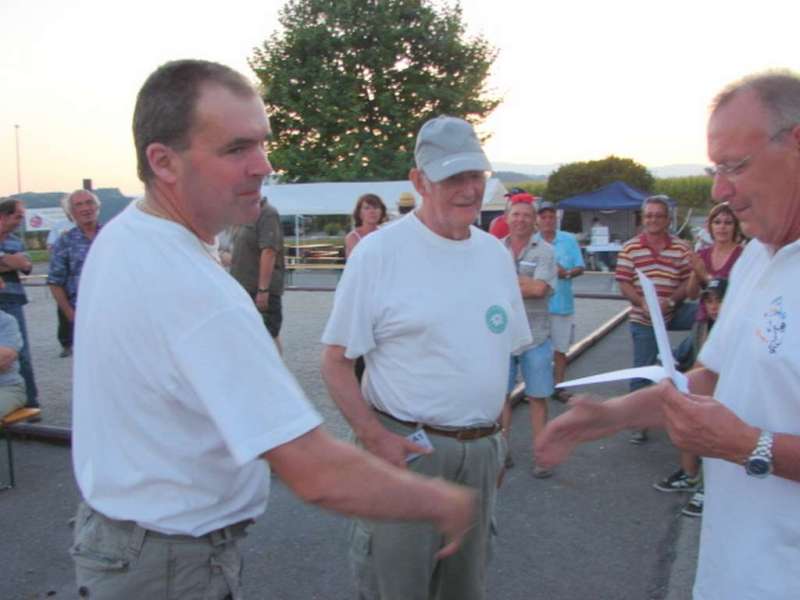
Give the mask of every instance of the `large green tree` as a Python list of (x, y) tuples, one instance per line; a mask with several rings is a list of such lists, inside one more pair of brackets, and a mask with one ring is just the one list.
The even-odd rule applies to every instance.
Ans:
[(435, 4), (427, 0), (289, 0), (280, 13), (281, 30), (272, 35), (250, 59), (250, 64), (261, 81), (274, 135), (270, 150), (272, 161), (287, 181), (310, 182), (316, 181), (389, 180), (405, 178), (413, 161), (415, 134), (426, 120), (441, 113), (458, 116), (479, 124), (500, 102), (486, 90), (486, 79), (497, 52), (483, 37), (466, 37), (460, 5)]
[(645, 192), (651, 192), (655, 183), (655, 179), (646, 167), (630, 159), (610, 156), (604, 159), (592, 161), (571, 163), (560, 167), (550, 175), (545, 194), (546, 199), (555, 202), (574, 195), (591, 191), (616, 181), (622, 181), (633, 187)]

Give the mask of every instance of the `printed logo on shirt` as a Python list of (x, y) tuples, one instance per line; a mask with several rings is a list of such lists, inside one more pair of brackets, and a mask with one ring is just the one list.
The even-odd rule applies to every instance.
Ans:
[(781, 295), (772, 301), (767, 309), (762, 316), (764, 324), (756, 330), (757, 337), (763, 342), (767, 344), (767, 348), (770, 354), (775, 354), (782, 344), (784, 335), (787, 328), (787, 317), (786, 313), (783, 309), (783, 299)]
[(499, 334), (505, 331), (509, 320), (505, 309), (497, 305), (492, 305), (487, 311), (485, 317), (487, 326), (492, 333)]

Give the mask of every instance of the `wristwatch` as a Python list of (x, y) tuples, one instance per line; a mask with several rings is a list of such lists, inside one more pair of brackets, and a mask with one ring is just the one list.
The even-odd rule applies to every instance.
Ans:
[(759, 437), (756, 447), (745, 462), (745, 469), (748, 475), (759, 478), (764, 478), (771, 474), (773, 470), (772, 458), (773, 434), (767, 431), (762, 431)]
[(257, 293), (267, 293), (269, 292), (269, 288), (257, 288)]

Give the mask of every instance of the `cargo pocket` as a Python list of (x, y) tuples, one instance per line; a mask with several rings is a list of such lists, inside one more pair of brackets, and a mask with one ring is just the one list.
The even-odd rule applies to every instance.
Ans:
[[(231, 542), (216, 547), (210, 559), (210, 564), (212, 576), (212, 580), (221, 577), (224, 581), (224, 587), (227, 588), (228, 596), (231, 600), (242, 600), (241, 581), (241, 577), (243, 564), (241, 555), (235, 542)], [(215, 590), (221, 586), (212, 584), (208, 586), (207, 598), (210, 600), (219, 598), (220, 596)]]
[(103, 517), (83, 503), (79, 508), (75, 521), (74, 542), (69, 551), (78, 569), (89, 569), (93, 571), (122, 571), (128, 567), (129, 561), (126, 552), (131, 532), (116, 528)]
[(349, 556), (351, 567), (357, 585), (357, 596), (359, 600), (374, 599), (379, 598), (377, 583), (375, 579), (371, 557), (371, 548), (372, 534), (367, 524), (355, 519), (351, 521), (349, 536)]

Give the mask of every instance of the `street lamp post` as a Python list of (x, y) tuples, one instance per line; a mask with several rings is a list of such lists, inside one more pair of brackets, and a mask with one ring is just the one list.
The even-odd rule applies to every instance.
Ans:
[(15, 134), (16, 154), (17, 182), (18, 194), (21, 194), (21, 183), (20, 166), (19, 143), (19, 125), (15, 123)]

